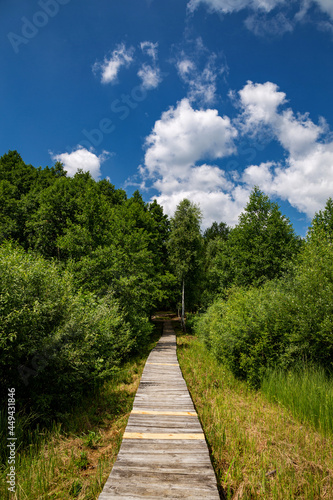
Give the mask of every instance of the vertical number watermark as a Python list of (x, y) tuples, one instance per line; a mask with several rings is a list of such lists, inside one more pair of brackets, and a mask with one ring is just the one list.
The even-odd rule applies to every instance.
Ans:
[(7, 439), (8, 457), (9, 473), (8, 471), (7, 478), (8, 490), (15, 494), (16, 482), (16, 472), (15, 468), (16, 456), (16, 447), (15, 426), (15, 416), (16, 410), (15, 401), (15, 388), (8, 388), (8, 435)]

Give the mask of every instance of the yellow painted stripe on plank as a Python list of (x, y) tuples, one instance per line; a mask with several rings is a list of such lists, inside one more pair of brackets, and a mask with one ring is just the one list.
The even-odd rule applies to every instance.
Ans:
[(122, 439), (136, 439), (159, 440), (204, 440), (205, 438), (203, 433), (182, 434), (180, 433), (145, 433), (125, 432)]
[(177, 362), (176, 364), (170, 363), (158, 363), (148, 362), (145, 364), (150, 365), (157, 365), (172, 366), (179, 366)]
[(197, 413), (195, 412), (175, 411), (160, 411), (140, 410), (132, 410), (132, 414), (150, 415), (154, 415), (179, 416), (192, 416), (197, 417)]

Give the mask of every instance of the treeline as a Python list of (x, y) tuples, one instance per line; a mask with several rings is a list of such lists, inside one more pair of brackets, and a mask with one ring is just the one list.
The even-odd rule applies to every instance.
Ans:
[(230, 228), (224, 223), (215, 223), (202, 234), (200, 207), (183, 199), (170, 221), (156, 202), (146, 204), (137, 190), (129, 199), (124, 190), (115, 188), (108, 180), (94, 181), (89, 174), (80, 171), (70, 179), (60, 163), (42, 169), (27, 165), (15, 150), (0, 158), (0, 361), (1, 399), (5, 400), (7, 387), (15, 387), (20, 401), (26, 408), (51, 418), (66, 411), (83, 397), (84, 393), (112, 375), (126, 358), (144, 347), (152, 331), (151, 312), (159, 308), (177, 308), (183, 315), (187, 309), (187, 329), (193, 328), (218, 359), (229, 366), (234, 374), (259, 387), (266, 370), (277, 367), (286, 368), (315, 363), (330, 372), (333, 367), (333, 249), (333, 201), (328, 199), (326, 207), (315, 216), (305, 241), (296, 235), (290, 222), (259, 188), (254, 189), (236, 227)]
[(139, 192), (128, 199), (124, 190), (116, 189), (108, 180), (94, 181), (89, 174), (80, 171), (72, 178), (68, 177), (60, 162), (51, 168), (35, 168), (25, 163), (16, 151), (11, 151), (0, 159), (0, 349), (1, 400), (5, 401), (8, 387), (15, 387), (20, 406), (48, 418), (66, 412), (89, 390), (111, 375), (128, 356), (140, 350), (152, 333), (152, 325), (149, 321), (151, 311), (166, 304), (174, 294), (176, 279), (169, 270), (166, 244), (171, 223), (156, 202), (145, 204)]
[(282, 215), (277, 205), (256, 188), (251, 194), (249, 202), (240, 216), (236, 228), (226, 230), (225, 224), (219, 227), (216, 223), (206, 234), (205, 261), (208, 285), (204, 293), (207, 310), (196, 318), (194, 329), (204, 341), (208, 349), (238, 377), (247, 380), (252, 386), (259, 387), (268, 370), (279, 369), (285, 370), (319, 366), (328, 373), (332, 373), (333, 366), (333, 201), (329, 199), (324, 209), (315, 215), (305, 241), (296, 236), (288, 219)]

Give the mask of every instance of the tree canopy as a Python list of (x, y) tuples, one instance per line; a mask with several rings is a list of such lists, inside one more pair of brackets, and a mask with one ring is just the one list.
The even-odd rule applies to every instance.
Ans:
[[(208, 311), (200, 322), (207, 346), (213, 349), (219, 359), (225, 359), (235, 373), (257, 384), (265, 370), (272, 362), (287, 366), (296, 360), (309, 358), (332, 370), (332, 303), (333, 277), (332, 264), (333, 200), (329, 198), (324, 209), (315, 214), (306, 241), (297, 237), (290, 222), (279, 209), (258, 187), (254, 188), (236, 226), (230, 229), (225, 222), (215, 222), (201, 235), (202, 214), (199, 206), (186, 199), (179, 203), (171, 220), (156, 201), (147, 204), (138, 190), (131, 197), (105, 179), (96, 182), (88, 172), (79, 171), (70, 178), (60, 163), (43, 168), (26, 165), (17, 151), (9, 151), (0, 160), (0, 340), (3, 351), (0, 367), (0, 375), (5, 382), (10, 375), (16, 381), (20, 398), (32, 408), (35, 400), (44, 411), (57, 411), (68, 403), (60, 394), (61, 386), (67, 387), (78, 400), (83, 395), (83, 385), (91, 387), (110, 376), (123, 360), (146, 344), (152, 331), (151, 314), (155, 309), (181, 307), (182, 326), (185, 330), (185, 311)], [(51, 386), (56, 373), (60, 382)]]
[(270, 200), (262, 191), (255, 187), (250, 196), (248, 203), (239, 217), (239, 222), (231, 231), (227, 241), (218, 257), (224, 287), (231, 284), (242, 285), (259, 285), (282, 274), (291, 258), (297, 253), (300, 245), (300, 240), (296, 235), (290, 222), (280, 211), (278, 205)]

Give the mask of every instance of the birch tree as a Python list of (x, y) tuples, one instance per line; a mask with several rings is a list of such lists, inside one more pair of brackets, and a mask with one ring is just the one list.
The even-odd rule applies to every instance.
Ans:
[(199, 266), (202, 244), (202, 237), (200, 227), (202, 216), (199, 206), (194, 204), (187, 199), (183, 199), (179, 204), (171, 221), (171, 230), (168, 245), (170, 262), (172, 267), (172, 271), (177, 277), (181, 286), (182, 304), (181, 322), (183, 330), (185, 331), (185, 293), (195, 278), (196, 272)]

